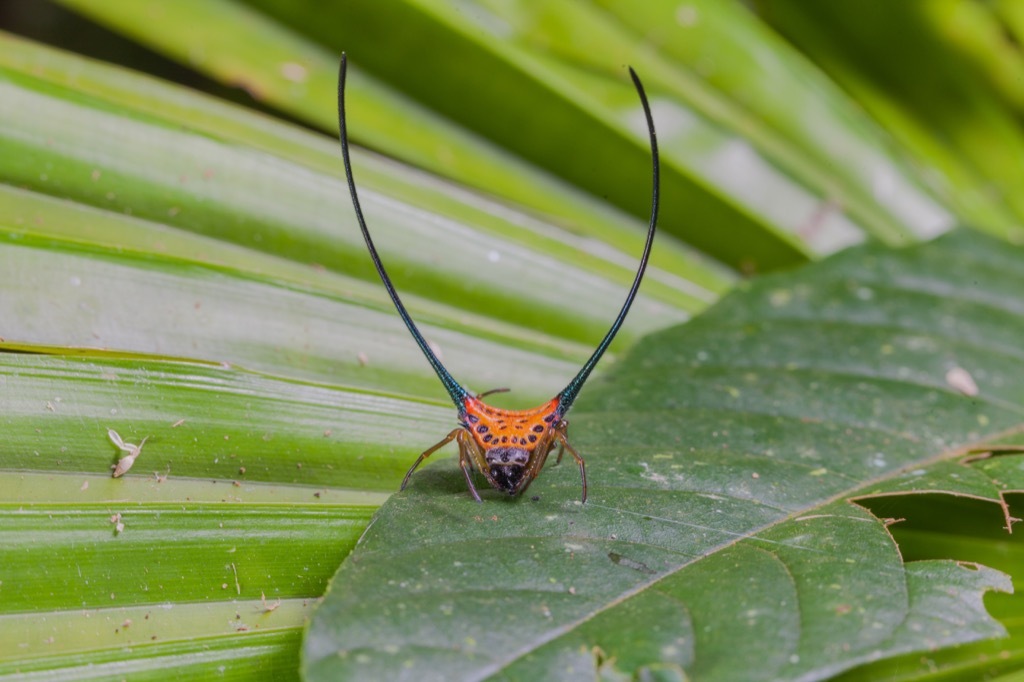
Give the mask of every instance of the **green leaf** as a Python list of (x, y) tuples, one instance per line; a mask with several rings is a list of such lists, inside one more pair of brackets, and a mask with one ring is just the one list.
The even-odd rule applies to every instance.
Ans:
[[(1017, 114), (1004, 99), (1005, 94), (992, 87), (991, 56), (979, 60), (976, 45), (985, 44), (992, 50), (993, 35), (1002, 33), (977, 3), (939, 2), (892, 3), (878, 0), (851, 2), (809, 3), (786, 0), (758, 0), (764, 19), (816, 62), (841, 86), (851, 94), (911, 152), (929, 175), (941, 180), (943, 196), (977, 226), (1002, 235), (1020, 236), (1019, 224), (1024, 212), (1024, 203), (1018, 190), (1024, 179), (1019, 160), (1024, 153), (1024, 137)], [(1012, 46), (1004, 46), (1003, 52), (1020, 58)], [(999, 64), (1009, 66), (1004, 54)]]
[[(477, 506), (450, 461), (425, 468), (405, 493), (390, 497), (345, 563), (312, 623), (303, 651), (307, 679), (354, 677), (382, 679), (586, 679), (667, 675), (705, 679), (821, 679), (867, 661), (1006, 634), (982, 606), (983, 592), (1009, 589), (1009, 578), (995, 570), (938, 560), (904, 563), (884, 521), (853, 502), (929, 490), (1003, 503), (1000, 476), (964, 458), (967, 449), (1024, 425), (1024, 361), (1018, 343), (1024, 324), (1019, 292), (1024, 284), (1024, 250), (962, 231), (930, 244), (892, 252), (876, 246), (857, 248), (795, 273), (761, 279), (684, 326), (649, 336), (586, 393), (572, 416), (575, 446), (587, 457), (591, 496), (581, 507), (574, 466), (550, 467), (523, 500), (504, 500), (492, 492)], [(999, 460), (1015, 471), (1021, 457), (1008, 453)]]
[[(945, 559), (980, 563), (1014, 575), (1014, 595), (995, 593), (987, 595), (984, 606), (1007, 627), (1011, 637), (982, 641), (942, 650), (902, 655), (855, 668), (836, 678), (848, 682), (871, 680), (920, 680), (1013, 679), (996, 677), (1021, 668), (1023, 633), (1019, 615), (1024, 598), (1021, 594), (1024, 559), (1024, 546), (1018, 533), (1006, 534), (1004, 513), (998, 505), (965, 496), (923, 494), (871, 498), (861, 501), (879, 516), (902, 519), (890, 527), (906, 561)], [(1021, 517), (1020, 495), (1006, 495), (1012, 517)], [(1019, 464), (1018, 458), (1011, 457), (988, 460), (1014, 466)]]
[[(744, 175), (734, 184), (714, 171), (716, 164), (708, 158), (691, 170), (741, 197), (748, 194), (741, 185), (759, 187), (758, 211), (764, 218), (791, 226), (816, 254), (829, 253), (858, 239), (857, 226), (888, 243), (904, 243), (910, 233), (930, 237), (951, 227), (951, 216), (928, 196), (910, 170), (893, 158), (881, 133), (824, 75), (738, 3), (700, 0), (683, 5), (667, 0), (652, 0), (641, 4), (612, 0), (594, 3), (577, 0), (548, 3), (475, 0), (475, 4), (504, 22), (508, 42), (612, 75), (618, 64), (629, 63), (659, 95), (671, 139), (679, 122), (673, 120), (668, 98), (696, 111), (707, 123), (696, 121), (688, 125), (716, 126), (740, 135), (751, 145)], [(738, 142), (721, 132), (722, 150), (740, 154)], [(806, 217), (817, 209), (820, 215), (814, 222)], [(772, 169), (756, 167), (762, 158)], [(704, 135), (711, 140), (716, 134), (709, 129)]]
[[(345, 197), (336, 141), (155, 80), (0, 33), (0, 677), (281, 679), (297, 675), (300, 631), (335, 568), (425, 442), (452, 427), (452, 412), (375, 279)], [(355, 140), (482, 190), (497, 200), (362, 152), (354, 158), (386, 259), (415, 315), (459, 378), (479, 390), (512, 381), (520, 407), (550, 396), (587, 355), (628, 283), (640, 245), (642, 222), (518, 157), (524, 121), (537, 144), (574, 138), (572, 153), (549, 162), (584, 164), (591, 192), (605, 193), (604, 182), (645, 184), (644, 140), (627, 115), (637, 112), (621, 63), (635, 63), (669, 122), (694, 116), (696, 132), (670, 164), (697, 182), (695, 195), (666, 191), (666, 201), (680, 202), (679, 234), (738, 252), (751, 247), (734, 225), (790, 231), (797, 246), (815, 254), (840, 246), (834, 235), (894, 237), (901, 229), (873, 204), (891, 175), (864, 175), (858, 151), (878, 150), (869, 128), (851, 151), (840, 119), (853, 108), (838, 95), (830, 99), (837, 115), (823, 131), (811, 114), (818, 92), (837, 92), (734, 4), (656, 1), (643, 11), (672, 11), (664, 19), (637, 20), (614, 2), (561, 4), (552, 26), (498, 35), (463, 22), (494, 6), (492, 19), (534, 8), (526, 3), (462, 2), (463, 17), (446, 17), (425, 2), (374, 4), (381, 8), (383, 34), (358, 36), (360, 52), (384, 61), (403, 30), (432, 25), (438, 38), (424, 55), (454, 68), (353, 61), (351, 103)], [(913, 468), (856, 494), (879, 519), (924, 517), (934, 523), (895, 530), (902, 558), (921, 562), (901, 582), (884, 572), (888, 600), (906, 595), (913, 631), (959, 630), (961, 637), (996, 631), (977, 608), (985, 586), (1005, 587), (992, 571), (962, 572), (945, 559), (975, 561), (1015, 575), (1024, 571), (1012, 539), (982, 533), (1024, 514), (995, 503), (1013, 479), (1019, 457)], [(309, 34), (288, 8), (290, 27), (234, 1), (67, 2), (195, 69), (241, 85), (262, 104), (327, 130), (332, 127), (336, 40), (346, 26), (315, 14)], [(933, 321), (944, 336), (965, 339), (935, 365), (908, 378), (909, 362), (884, 366), (870, 351), (872, 341), (842, 327), (820, 337), (824, 350), (865, 342), (859, 357), (870, 376), (945, 388), (951, 359), (970, 369), (987, 404), (1011, 410), (1021, 403), (1001, 366), (1016, 366), (1019, 334), (1004, 334), (1014, 322), (993, 314), (955, 328), (958, 311)], [(685, 318), (702, 307), (733, 280), (661, 233), (643, 291), (623, 342)], [(984, 603), (1013, 635), (921, 655), (917, 635), (886, 640), (890, 653), (917, 651), (847, 671), (868, 680), (895, 672), (925, 678), (933, 661), (944, 674), (976, 677), (1020, 668), (1022, 607), (1006, 595), (989, 594)], [(640, 665), (641, 677), (682, 675), (667, 657), (679, 643), (656, 633), (639, 641), (618, 616), (637, 612), (647, 633), (658, 620), (643, 609), (674, 613), (672, 601), (650, 604), (652, 590), (567, 636), (598, 640), (598, 650), (564, 649), (558, 636), (537, 651), (594, 664), (605, 679)], [(593, 458), (590, 475), (609, 483), (600, 461), (620, 450), (614, 436), (624, 414), (636, 443), (687, 443), (778, 433), (753, 421), (738, 430), (700, 431), (703, 416), (653, 427), (621, 407), (587, 417), (585, 393), (574, 431)], [(765, 596), (728, 580), (737, 570), (723, 550), (680, 572), (692, 605)], [(986, 227), (1016, 224), (982, 181), (949, 187), (931, 168), (926, 187)], [(973, 21), (960, 49), (980, 70), (979, 80), (1008, 100), (1017, 86), (989, 27)], [(697, 661), (686, 670), (737, 668), (736, 641), (753, 642), (771, 664), (784, 658), (765, 639), (720, 637), (737, 629), (692, 630)], [(716, 450), (696, 453), (692, 480), (741, 493), (773, 470), (750, 471)], [(456, 124), (399, 91), (430, 79), (461, 94), (446, 106), (487, 99), (483, 120), (467, 109)], [(768, 568), (757, 579), (797, 593), (793, 581), (780, 580), (774, 556), (802, 565), (767, 532), (733, 550)], [(963, 276), (1014, 268), (990, 250), (972, 267), (947, 261), (937, 299), (960, 297), (972, 285)], [(907, 142), (959, 170), (967, 166), (903, 109), (887, 121), (923, 135)], [(515, 644), (561, 612), (540, 575), (538, 596), (508, 641)], [(862, 561), (904, 575), (876, 521), (859, 510), (867, 530)], [(577, 496), (572, 465), (551, 470), (538, 485), (539, 505)], [(807, 434), (821, 425), (791, 419), (802, 457), (831, 457), (837, 434)], [(835, 472), (815, 464), (807, 486), (791, 469), (778, 477), (806, 502)], [(902, 319), (904, 311), (881, 307), (882, 290), (857, 288), (866, 320)], [(801, 361), (823, 359), (807, 352), (778, 370), (780, 389), (814, 385)], [(431, 481), (463, 499), (457, 476), (429, 468), (415, 479), (419, 495)], [(123, 454), (111, 442), (145, 443), (132, 469), (112, 480), (110, 470)], [(640, 576), (654, 564), (619, 547), (603, 559)], [(755, 612), (749, 628), (793, 621), (791, 603)], [(729, 380), (719, 398), (748, 398), (751, 366)], [(517, 116), (493, 144), (467, 128)], [(550, 129), (544, 112), (572, 110), (571, 134)], [(774, 332), (814, 334), (818, 324), (779, 319)], [(850, 292), (839, 285), (807, 313), (818, 315)], [(646, 211), (647, 188), (632, 193), (625, 209)], [(988, 514), (967, 515), (950, 499), (986, 506)], [(903, 186), (893, 196), (913, 207), (923, 197)], [(3, 15), (56, 13), (46, 2)], [(638, 373), (631, 404), (643, 405), (644, 376)], [(883, 343), (880, 356), (898, 362), (902, 347)], [(1010, 32), (1012, 3), (993, 3)], [(840, 454), (865, 439), (850, 426)], [(864, 407), (861, 384), (848, 387), (851, 405)], [(908, 491), (938, 486), (956, 495), (912, 495)], [(627, 153), (629, 164), (605, 155), (605, 142)], [(638, 509), (659, 493), (644, 489), (633, 498)], [(888, 170), (903, 168), (899, 149), (890, 150)], [(465, 86), (458, 73), (484, 79), (484, 88)], [(777, 292), (765, 307), (800, 298)], [(928, 614), (961, 615), (943, 627)], [(943, 498), (908, 511), (908, 500)], [(814, 402), (802, 391), (786, 405)], [(831, 143), (846, 150), (828, 164)]]
[[(334, 134), (337, 130), (336, 103), (338, 54), (254, 10), (230, 0), (113, 0), (103, 3), (68, 0), (62, 3), (167, 55), (230, 85), (241, 85), (255, 98)], [(641, 226), (607, 204), (526, 162), (504, 149), (447, 120), (359, 68), (351, 68), (347, 89), (349, 132), (356, 143), (532, 209), (580, 237), (597, 240), (633, 254)], [(153, 83), (92, 72), (84, 83), (76, 67), (74, 83), (97, 94), (112, 93), (121, 101), (159, 116), (171, 112), (197, 126), (197, 117), (222, 136), (245, 134), (247, 143), (273, 146), (275, 153), (294, 153), (294, 145), (280, 145), (280, 129), (268, 136), (259, 119), (237, 117), (237, 111), (190, 98), (186, 112), (174, 108), (179, 99)], [(696, 285), (690, 293), (699, 300), (712, 301), (704, 289), (722, 290), (722, 276), (679, 245), (668, 240), (652, 255), (653, 277), (691, 278)], [(14, 62), (35, 74), (43, 70), (58, 80), (66, 70), (60, 55), (19, 46)], [(338, 171), (337, 150), (316, 156), (320, 168)], [(417, 187), (405, 187), (406, 200), (423, 192)], [(579, 237), (574, 243), (578, 250), (590, 250)], [(159, 96), (139, 97), (154, 90)], [(480, 224), (492, 221), (484, 216)]]
[[(251, 4), (336, 52), (346, 50), (355, 65), (461, 126), (500, 143), (525, 160), (630, 213), (644, 216), (649, 192), (650, 160), (638, 102), (624, 71), (611, 78), (554, 63), (504, 41), (500, 25), (494, 26), (473, 7), (467, 13), (450, 5), (399, 0), (384, 2), (347, 2), (342, 5), (254, 0)], [(666, 139), (662, 181), (664, 193), (676, 200), (663, 203), (663, 230), (726, 262), (759, 270), (804, 262), (808, 252), (790, 223), (784, 224), (760, 213), (732, 187), (725, 188), (737, 167), (728, 153), (730, 138), (700, 121), (691, 135), (685, 127)], [(722, 166), (720, 182), (702, 176), (692, 159), (717, 152)], [(729, 232), (694, 229), (700, 225), (729, 225)], [(775, 173), (768, 165), (756, 167), (769, 175)]]
[[(150, 91), (150, 102), (186, 99), (193, 109), (214, 109), (217, 116), (201, 117), (186, 130), (178, 119), (134, 107), (135, 95), (93, 93), (92, 88), (36, 75), (30, 64), (0, 70), (0, 113), (6, 122), (0, 133), (0, 175), (7, 183), (104, 209), (205, 236), (299, 263), (308, 271), (317, 266), (373, 281), (377, 299), (386, 306), (345, 192), (336, 143), (254, 115), (169, 88)], [(608, 304), (631, 281), (637, 255), (616, 252), (521, 212), (489, 202), (379, 158), (360, 153), (354, 158), (366, 211), (398, 287), (490, 317), (572, 339), (588, 327), (587, 344), (607, 330)], [(673, 273), (654, 271), (651, 288), (660, 302), (641, 295), (632, 325), (647, 317), (652, 329), (672, 320), (672, 308), (700, 308), (711, 293)], [(28, 220), (20, 203), (14, 217), (36, 232), (56, 229), (37, 219)], [(123, 73), (93, 64), (92, 77), (121, 82)], [(584, 323), (587, 300), (602, 311), (589, 324)], [(107, 151), (111, 135), (124, 143), (115, 156)], [(619, 272), (611, 289), (601, 292), (609, 272)], [(723, 276), (698, 267), (704, 273), (721, 288)], [(469, 237), (469, 224), (483, 231), (488, 237)], [(562, 304), (568, 294), (575, 299), (571, 311)], [(487, 263), (487, 267), (457, 267), (463, 263)], [(261, 133), (260, 142), (250, 142), (255, 128)], [(157, 251), (161, 244), (155, 239), (147, 249)], [(406, 234), (420, 234), (417, 240), (401, 239)], [(506, 283), (517, 282), (514, 294)], [(643, 242), (638, 232), (635, 249)]]
[[(482, 0), (460, 7), (471, 21), (471, 34), (481, 24), (495, 34), (484, 45), (470, 46), (448, 35), (457, 20), (423, 26), (433, 44), (447, 49), (495, 52), (503, 70), (531, 68), (536, 85), (575, 90), (575, 94), (552, 93), (552, 101), (567, 98), (583, 101), (604, 90), (613, 107), (620, 108), (614, 90), (623, 90), (623, 107), (635, 105), (631, 90), (611, 85), (623, 77), (616, 64), (631, 63), (643, 76), (661, 109), (663, 153), (670, 168), (678, 164), (697, 186), (697, 196), (684, 202), (698, 223), (720, 221), (700, 218), (701, 206), (724, 198), (768, 229), (790, 232), (814, 254), (828, 253), (863, 239), (862, 230), (894, 243), (948, 229), (952, 217), (920, 188), (922, 183), (887, 150), (885, 140), (838, 90), (745, 10), (727, 3), (691, 3), (692, 23), (677, 20), (672, 3), (646, 3), (641, 11), (604, 2), (610, 14), (586, 3), (494, 3)], [(325, 8), (290, 4), (262, 5), (298, 30), (291, 31), (239, 3), (154, 0), (98, 2), (63, 0), (64, 4), (225, 83), (243, 85), (253, 97), (327, 129), (334, 127), (332, 110), (336, 55), (321, 46), (333, 43), (360, 64), (368, 51), (345, 27), (363, 25), (353, 4), (326, 9), (334, 14), (329, 33), (323, 31)], [(608, 240), (622, 236), (569, 191), (551, 192), (552, 180), (514, 155), (523, 147), (523, 119), (534, 127), (533, 138), (565, 137), (536, 113), (548, 109), (540, 99), (517, 125), (483, 132), (508, 151), (494, 153), (494, 144), (467, 133), (480, 122), (459, 110), (446, 113), (467, 128), (457, 128), (440, 115), (358, 70), (350, 90), (355, 139), (402, 159), (573, 221)], [(479, 58), (475, 53), (458, 61), (458, 69), (433, 73), (430, 83), (471, 78), (465, 66)], [(591, 105), (575, 126), (575, 147), (599, 147), (582, 139), (600, 109)], [(488, 96), (496, 101), (474, 103), (503, 111), (511, 106), (502, 93), (474, 88), (474, 100)], [(398, 89), (417, 89), (406, 68), (389, 76)], [(714, 253), (746, 240), (710, 241)], [(681, 237), (709, 240), (713, 235), (687, 228)], [(608, 75), (599, 80), (578, 71), (578, 66)], [(389, 51), (378, 44), (395, 32), (385, 32), (369, 54)], [(558, 174), (566, 162), (548, 159), (546, 165)], [(404, 51), (409, 37), (402, 32), (393, 38)], [(609, 166), (604, 176), (617, 177), (620, 170)], [(287, 77), (298, 66), (302, 78)]]
[[(0, 269), (5, 275), (0, 321), (0, 674), (154, 677), (171, 669), (182, 675), (247, 679), (296, 673), (299, 630), (335, 570), (384, 498), (397, 487), (423, 431), (451, 426), (435, 377), (395, 315), (365, 253), (345, 192), (336, 141), (150, 79), (0, 34)], [(511, 403), (540, 401), (563, 387), (606, 329), (631, 279), (642, 232), (626, 252), (382, 158), (359, 151), (355, 160), (372, 225), (406, 300), (459, 379), (480, 391), (515, 380)], [(716, 294), (696, 280), (722, 288), (732, 277), (716, 266), (695, 264), (696, 279), (655, 267), (623, 338), (684, 318)], [(122, 456), (109, 433), (142, 448), (130, 472), (114, 480), (110, 470)], [(618, 222), (621, 236), (635, 229), (633, 220)]]

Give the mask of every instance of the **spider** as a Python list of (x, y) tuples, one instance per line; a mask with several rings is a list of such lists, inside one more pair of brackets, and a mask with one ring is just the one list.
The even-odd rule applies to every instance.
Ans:
[(473, 482), (472, 469), (478, 471), (492, 487), (511, 496), (520, 496), (540, 473), (550, 453), (557, 445), (559, 449), (556, 463), (562, 460), (563, 449), (569, 451), (579, 466), (583, 503), (588, 499), (585, 460), (570, 444), (567, 435), (568, 424), (565, 417), (592, 371), (621, 327), (634, 300), (644, 275), (655, 235), (659, 202), (659, 160), (656, 136), (650, 108), (642, 83), (633, 69), (629, 71), (644, 110), (649, 133), (653, 170), (652, 206), (645, 245), (634, 280), (621, 309), (608, 331), (584, 365), (566, 387), (549, 401), (533, 409), (509, 410), (492, 407), (481, 400), (484, 396), (495, 391), (473, 395), (456, 381), (431, 349), (407, 311), (382, 263), (365, 222), (350, 164), (344, 97), (347, 60), (343, 53), (340, 64), (338, 91), (339, 133), (345, 170), (354, 210), (372, 260), (402, 320), (448, 392), (458, 411), (459, 425), (440, 441), (420, 454), (406, 474), (401, 485), (403, 491), (417, 467), (436, 450), (455, 440), (459, 447), (459, 465), (463, 472), (471, 496), (479, 503), (481, 498)]

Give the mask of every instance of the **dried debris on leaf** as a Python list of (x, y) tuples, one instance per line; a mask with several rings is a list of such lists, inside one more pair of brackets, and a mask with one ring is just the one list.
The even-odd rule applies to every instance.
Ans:
[(279, 597), (274, 604), (268, 604), (264, 592), (261, 592), (261, 600), (263, 608), (262, 613), (268, 613), (272, 612), (278, 608), (282, 603)]
[(118, 461), (113, 470), (113, 477), (118, 478), (130, 470), (149, 436), (144, 438), (138, 445), (123, 442), (121, 436), (114, 429), (108, 429), (108, 436), (112, 443), (119, 449), (127, 454)]

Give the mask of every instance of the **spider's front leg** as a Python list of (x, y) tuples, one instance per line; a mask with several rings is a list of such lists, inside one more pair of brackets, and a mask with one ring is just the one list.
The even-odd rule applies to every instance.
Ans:
[(472, 481), (471, 471), (473, 466), (481, 470), (486, 464), (484, 456), (469, 431), (464, 428), (459, 428), (456, 436), (460, 450), (459, 459), (459, 464), (463, 471), (470, 494), (478, 503), (483, 502)]
[[(553, 441), (558, 439), (558, 450), (556, 460), (554, 466), (560, 465), (563, 458), (567, 436), (568, 420), (563, 420), (556, 425), (556, 429), (560, 427), (564, 437), (561, 439), (553, 438)], [(553, 449), (555, 443), (552, 443), (551, 448)]]
[(555, 436), (559, 443), (560, 447), (559, 455), (556, 464), (560, 461), (562, 454), (562, 447), (568, 450), (577, 462), (579, 466), (582, 485), (582, 495), (581, 502), (585, 504), (587, 497), (587, 483), (584, 459), (580, 455), (572, 446), (567, 439), (567, 432), (568, 422), (562, 419), (554, 428)]
[(400, 491), (405, 489), (413, 473), (424, 460), (437, 450), (459, 437), (460, 451), (462, 446), (461, 434), (465, 433), (465, 429), (460, 427), (452, 431), (442, 440), (423, 452), (419, 456), (407, 472), (400, 487)]
[(472, 481), (471, 474), (472, 465), (479, 467), (483, 465), (483, 455), (479, 450), (470, 433), (462, 426), (450, 432), (446, 437), (420, 454), (416, 460), (407, 472), (399, 489), (404, 490), (414, 472), (426, 458), (455, 439), (459, 446), (459, 464), (463, 471), (471, 495), (478, 503), (482, 501)]
[(550, 429), (537, 444), (531, 455), (522, 479), (522, 482), (516, 494), (522, 494), (540, 473), (543, 468), (550, 453), (553, 449), (555, 436), (554, 429)]

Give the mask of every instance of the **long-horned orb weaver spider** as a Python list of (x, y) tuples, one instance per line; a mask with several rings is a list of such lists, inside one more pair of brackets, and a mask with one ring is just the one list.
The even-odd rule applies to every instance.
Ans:
[(339, 73), (338, 108), (341, 145), (347, 179), (356, 216), (370, 254), (382, 281), (404, 323), (445, 387), (458, 410), (459, 426), (419, 456), (407, 472), (401, 486), (403, 490), (418, 466), (435, 451), (455, 440), (459, 447), (459, 462), (471, 495), (478, 502), (482, 501), (472, 481), (471, 470), (475, 469), (483, 475), (491, 486), (512, 496), (521, 495), (540, 473), (550, 452), (559, 445), (558, 462), (565, 448), (570, 452), (578, 464), (582, 483), (582, 502), (587, 498), (585, 461), (567, 440), (568, 423), (564, 418), (589, 376), (622, 325), (637, 293), (647, 265), (655, 233), (659, 202), (659, 159), (652, 115), (643, 87), (636, 73), (630, 67), (630, 73), (644, 111), (648, 128), (653, 165), (653, 190), (649, 227), (643, 252), (635, 278), (623, 305), (606, 335), (572, 381), (551, 400), (536, 408), (521, 411), (493, 408), (480, 399), (487, 394), (473, 395), (455, 380), (429, 346), (406, 310), (383, 265), (369, 233), (360, 205), (350, 163), (344, 101), (347, 58), (342, 54)]

